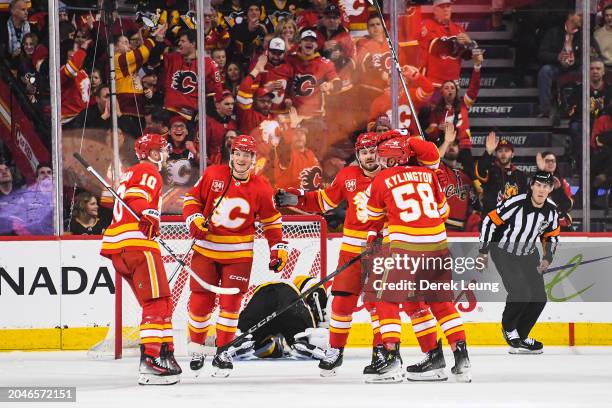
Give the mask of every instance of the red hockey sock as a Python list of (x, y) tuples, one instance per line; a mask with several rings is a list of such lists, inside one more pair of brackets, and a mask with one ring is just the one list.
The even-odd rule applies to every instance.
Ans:
[(402, 305), (404, 310), (411, 320), (413, 330), (422, 351), (425, 353), (434, 349), (437, 347), (437, 329), (436, 322), (434, 318), (426, 304), (422, 302), (407, 302)]
[(382, 337), (380, 333), (380, 323), (378, 313), (375, 306), (374, 302), (364, 302), (364, 306), (369, 313), (370, 313), (371, 323), (373, 333), (373, 337), (372, 346), (382, 345)]
[(381, 339), (387, 348), (391, 345), (400, 342), (401, 330), (401, 321), (399, 313), (399, 304), (387, 302), (376, 302), (375, 307), (378, 313), (379, 318)]
[(193, 342), (199, 344), (204, 344), (211, 322), (212, 311), (214, 310), (215, 294), (211, 292), (192, 292), (189, 299), (188, 308), (188, 313), (189, 317), (188, 328), (190, 339)]
[(235, 295), (220, 295), (219, 306), (220, 304), (220, 311), (216, 326), (216, 335), (217, 333), (216, 343), (217, 347), (221, 347), (231, 342), (235, 337), (237, 329), (240, 306), (242, 300), (243, 294), (240, 293)]
[(452, 345), (458, 341), (465, 341), (466, 339), (465, 332), (462, 319), (452, 302), (433, 302), (429, 305), (431, 310), (442, 330), (449, 344)]
[(329, 337), (330, 346), (333, 348), (342, 348), (346, 345), (352, 322), (352, 315), (358, 300), (358, 295), (337, 295), (333, 297), (332, 304), (332, 312), (330, 320)]
[[(142, 317), (140, 327), (140, 343), (144, 345), (144, 350), (145, 354), (155, 357), (160, 356), (161, 346), (162, 342), (168, 342), (172, 343), (172, 334), (171, 313), (168, 307), (169, 303), (169, 298), (166, 297), (162, 298), (151, 299), (143, 302)], [(170, 321), (168, 324), (168, 318)]]

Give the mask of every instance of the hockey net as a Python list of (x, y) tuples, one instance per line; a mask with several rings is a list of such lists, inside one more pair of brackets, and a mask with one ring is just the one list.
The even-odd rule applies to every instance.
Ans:
[[(284, 215), (283, 220), (283, 237), (288, 242), (289, 254), (287, 265), (280, 274), (268, 270), (269, 258), (269, 248), (260, 225), (257, 224), (254, 246), (254, 257), (248, 291), (243, 299), (242, 308), (246, 305), (257, 286), (263, 283), (282, 280), (291, 281), (298, 275), (307, 275), (320, 278), (324, 277), (326, 270), (326, 256), (327, 232), (325, 218), (318, 216), (294, 215)], [(115, 317), (105, 338), (90, 349), (88, 354), (92, 358), (104, 358), (113, 356), (120, 359), (122, 355), (136, 355), (138, 351), (141, 308), (127, 285), (116, 274), (115, 279), (116, 288), (115, 297)], [(189, 296), (189, 274), (168, 254), (162, 249), (162, 255), (171, 290), (173, 306), (173, 326), (176, 355), (185, 355), (188, 341), (187, 324), (187, 308)], [(188, 234), (188, 230), (180, 217), (170, 216), (162, 218), (161, 229), (161, 237), (172, 249), (177, 256), (190, 264), (192, 253), (191, 249), (192, 241)]]

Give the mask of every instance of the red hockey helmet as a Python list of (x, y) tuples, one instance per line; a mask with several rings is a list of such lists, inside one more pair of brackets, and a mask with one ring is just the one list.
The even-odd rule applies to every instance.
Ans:
[(379, 135), (378, 137), (378, 141), (379, 145), (384, 142), (391, 139), (398, 138), (405, 138), (410, 136), (409, 131), (406, 129), (392, 129), (387, 131), (386, 131)]
[(403, 136), (404, 137), (397, 137), (385, 140), (378, 147), (378, 154), (380, 158), (386, 161), (390, 159), (394, 159), (396, 164), (406, 164), (410, 156), (410, 150), (408, 142), (407, 137)]
[(242, 134), (232, 140), (231, 151), (238, 150), (248, 152), (255, 154), (257, 150), (256, 145), (256, 141), (252, 136)]
[(136, 154), (139, 160), (144, 160), (148, 158), (151, 150), (165, 150), (169, 153), (172, 149), (166, 138), (158, 134), (154, 133), (144, 133), (141, 137), (137, 139), (134, 146)]
[(362, 149), (366, 149), (378, 146), (378, 134), (374, 132), (367, 132), (365, 133), (361, 133), (358, 137), (355, 144), (355, 151), (357, 152)]

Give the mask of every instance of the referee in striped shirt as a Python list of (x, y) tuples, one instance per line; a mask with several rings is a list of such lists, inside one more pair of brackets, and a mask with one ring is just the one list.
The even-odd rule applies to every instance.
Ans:
[[(529, 192), (511, 197), (499, 203), (495, 209), (488, 213), (483, 222), (480, 237), (480, 255), (483, 265), (487, 264), (489, 251), (507, 292), (506, 304), (502, 317), (502, 329), (505, 340), (510, 345), (510, 354), (539, 354), (543, 352), (542, 343), (529, 337), (530, 332), (545, 307), (547, 297), (542, 275), (551, 264), (558, 240), (559, 230), (557, 205), (547, 197), (553, 191), (554, 179), (550, 173), (539, 171), (532, 178)], [(536, 245), (537, 240), (541, 240), (544, 253), (541, 258)]]

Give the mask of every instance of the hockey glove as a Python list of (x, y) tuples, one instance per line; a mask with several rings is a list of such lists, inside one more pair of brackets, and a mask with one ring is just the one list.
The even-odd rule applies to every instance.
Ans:
[(270, 252), (270, 258), (269, 269), (277, 273), (282, 271), (286, 265), (288, 258), (288, 245), (284, 242), (279, 243), (271, 247)]
[(206, 221), (203, 215), (199, 213), (197, 213), (190, 216), (186, 219), (186, 224), (189, 229), (190, 235), (197, 240), (202, 240), (206, 238), (208, 230), (206, 226)]
[(160, 215), (158, 210), (152, 209), (145, 209), (142, 213), (138, 225), (139, 229), (145, 236), (149, 240), (153, 239), (159, 235), (160, 229), (159, 225), (160, 223)]
[(304, 190), (294, 188), (290, 188), (286, 190), (280, 189), (278, 190), (275, 196), (275, 202), (278, 207), (297, 206), (300, 198), (304, 195)]

